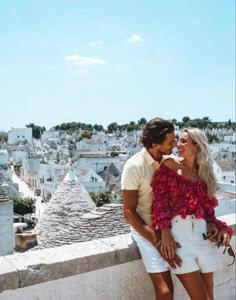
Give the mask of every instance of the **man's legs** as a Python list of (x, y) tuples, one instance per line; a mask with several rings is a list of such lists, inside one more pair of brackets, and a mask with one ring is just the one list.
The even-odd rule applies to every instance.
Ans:
[(149, 273), (149, 275), (153, 283), (156, 295), (156, 300), (173, 300), (173, 291), (174, 289), (172, 280), (171, 276), (170, 271), (164, 271), (166, 272), (158, 273)]

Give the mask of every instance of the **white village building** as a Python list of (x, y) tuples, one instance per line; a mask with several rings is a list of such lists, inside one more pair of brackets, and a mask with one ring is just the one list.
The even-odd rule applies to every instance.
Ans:
[(0, 167), (6, 170), (7, 170), (8, 167), (9, 155), (7, 150), (0, 150)]
[(9, 130), (8, 137), (8, 144), (11, 145), (16, 145), (20, 142), (26, 142), (31, 145), (32, 145), (32, 128), (12, 128), (10, 132)]
[(227, 160), (216, 160), (214, 161), (213, 162), (213, 170), (215, 175), (218, 182), (230, 183), (235, 184), (235, 170)]

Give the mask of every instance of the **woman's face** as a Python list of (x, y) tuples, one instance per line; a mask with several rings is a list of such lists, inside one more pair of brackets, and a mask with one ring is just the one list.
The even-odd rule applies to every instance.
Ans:
[(197, 145), (193, 143), (193, 142), (188, 133), (189, 132), (182, 132), (179, 138), (177, 145), (178, 154), (180, 157), (194, 159), (196, 155), (197, 149)]

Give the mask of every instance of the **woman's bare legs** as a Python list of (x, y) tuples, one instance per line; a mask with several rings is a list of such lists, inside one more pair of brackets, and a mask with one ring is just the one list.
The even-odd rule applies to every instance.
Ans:
[(214, 300), (213, 285), (213, 272), (209, 272), (211, 273), (201, 273), (202, 278), (207, 288), (208, 292), (209, 295), (211, 300)]
[(156, 295), (156, 300), (173, 300), (173, 291), (174, 289), (172, 280), (171, 276), (170, 271), (165, 271), (167, 272), (157, 273), (149, 273), (151, 279), (153, 283)]
[(192, 300), (213, 300), (213, 273), (209, 273), (201, 274), (199, 270), (194, 272), (183, 274), (176, 274), (176, 275), (186, 290)]

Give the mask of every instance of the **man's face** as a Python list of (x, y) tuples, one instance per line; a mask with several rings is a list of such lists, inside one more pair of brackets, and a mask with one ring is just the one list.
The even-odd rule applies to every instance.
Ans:
[(176, 147), (175, 133), (173, 132), (167, 134), (165, 139), (163, 143), (161, 144), (156, 144), (156, 149), (159, 155), (170, 155), (172, 152), (173, 147)]

